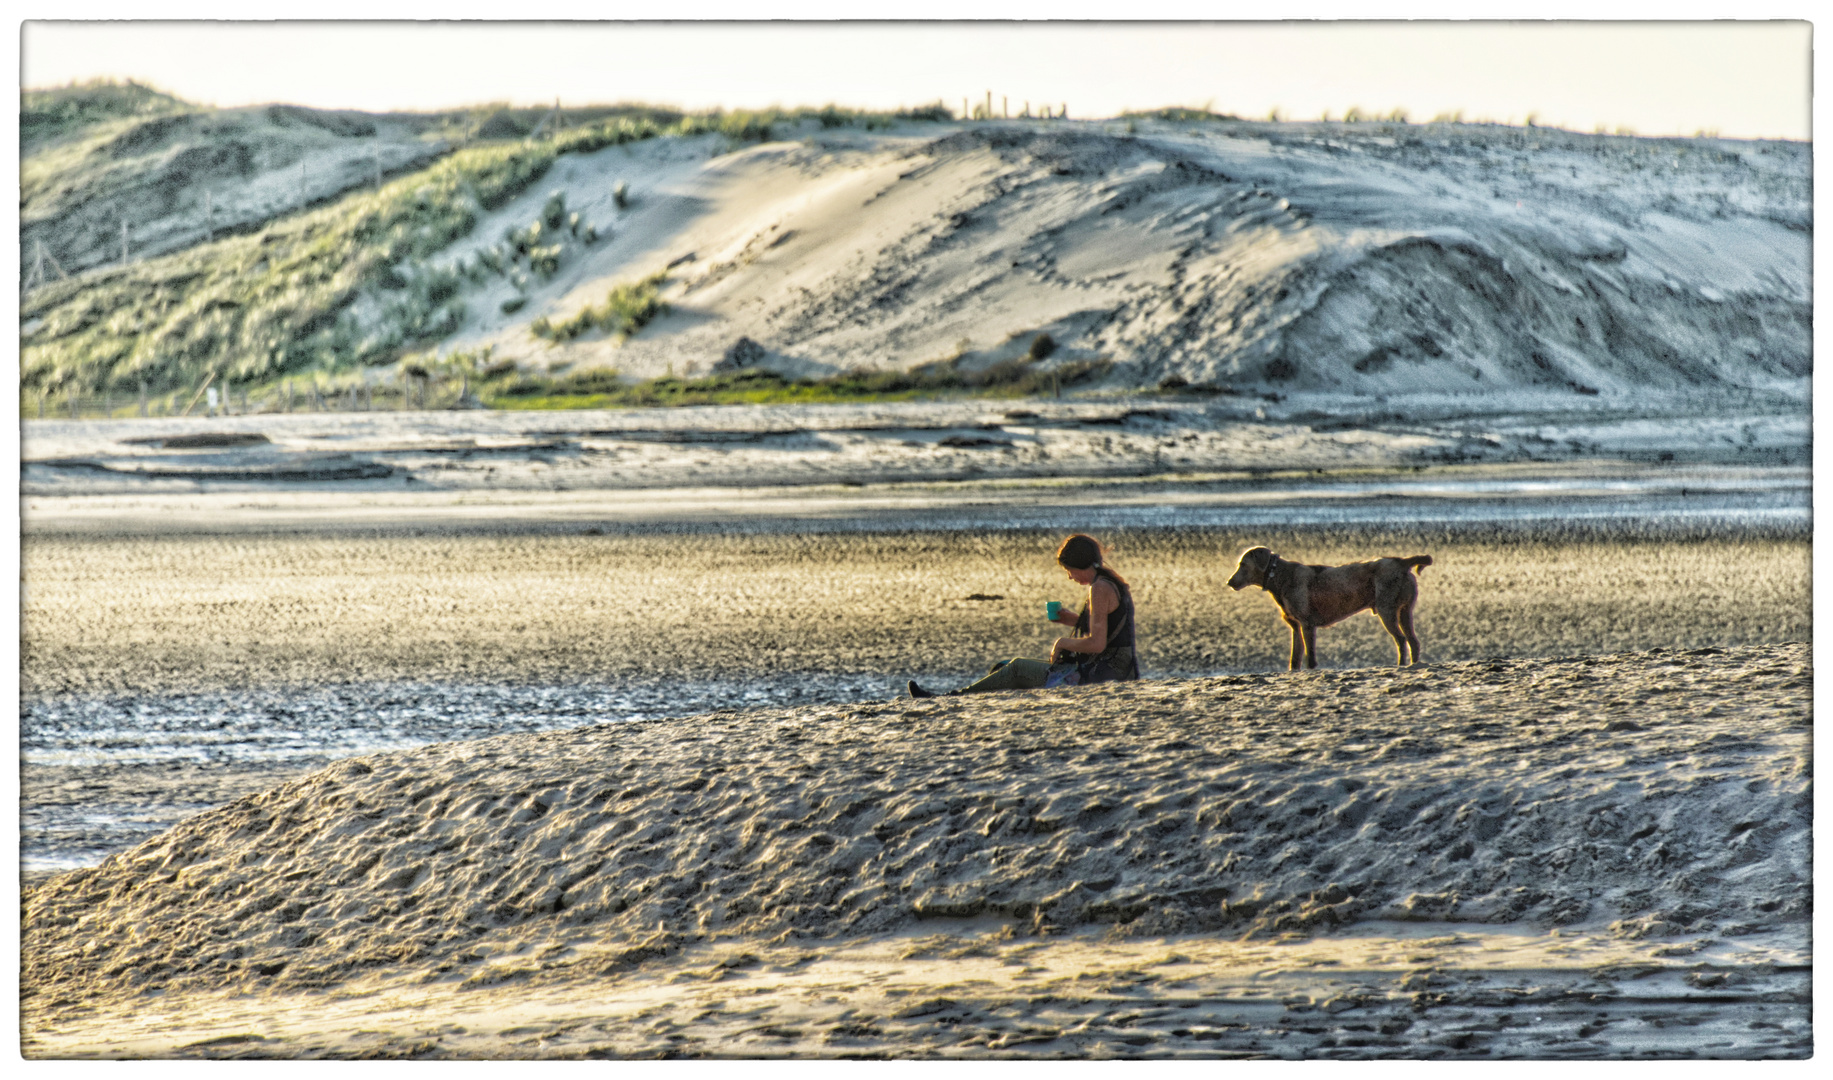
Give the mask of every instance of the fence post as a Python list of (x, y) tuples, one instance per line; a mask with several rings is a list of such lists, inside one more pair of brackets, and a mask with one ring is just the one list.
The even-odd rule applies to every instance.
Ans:
[(140, 379), (138, 386), (138, 415), (142, 418), (146, 418), (148, 414), (148, 404), (146, 383), (144, 379)]

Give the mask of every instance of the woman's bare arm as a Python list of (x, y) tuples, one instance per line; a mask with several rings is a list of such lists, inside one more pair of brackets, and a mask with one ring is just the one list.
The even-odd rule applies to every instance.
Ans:
[(1099, 578), (1090, 586), (1089, 607), (1089, 633), (1084, 637), (1060, 637), (1053, 648), (1053, 662), (1070, 653), (1094, 655), (1103, 651), (1107, 645), (1107, 618), (1118, 606), (1118, 595), (1112, 584)]

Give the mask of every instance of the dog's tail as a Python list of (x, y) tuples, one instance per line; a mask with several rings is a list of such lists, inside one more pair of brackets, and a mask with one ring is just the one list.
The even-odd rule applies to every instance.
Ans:
[(1425, 567), (1433, 564), (1433, 558), (1429, 555), (1419, 555), (1401, 560), (1404, 566), (1410, 570), (1421, 570)]

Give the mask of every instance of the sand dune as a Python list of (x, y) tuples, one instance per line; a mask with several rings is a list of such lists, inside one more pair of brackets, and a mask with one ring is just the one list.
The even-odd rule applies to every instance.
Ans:
[[(1254, 942), (1418, 921), (1506, 927), (1541, 941), (1537, 962), (1605, 977), (1614, 942), (1666, 942), (1638, 960), (1709, 992), (1776, 969), (1742, 971), (1732, 954), (1746, 936), (1804, 952), (1809, 905), (1808, 647), (1792, 645), (1269, 675), (700, 717), (491, 739), (357, 758), (206, 813), (95, 868), (58, 876), (25, 896), (22, 981), (31, 1049), (102, 1047), (108, 1022), (157, 990), (162, 1011), (226, 993), (308, 993), (386, 985), (494, 991), (499, 1009), (547, 984), (612, 982), (719, 942), (793, 943), (809, 960), (853, 956), (887, 935), (996, 931), (986, 949), (1103, 926), (1116, 936)], [(977, 1040), (979, 1003), (944, 994), (928, 1012), (956, 1010), (958, 1052), (1071, 1053), (1089, 1040)], [(1331, 1017), (1458, 978), (1432, 968), (1339, 1007), (1305, 999)], [(813, 1010), (852, 1050), (886, 1045), (875, 1017)], [(1800, 1031), (1807, 1004), (1787, 991), (1763, 1012)], [(1151, 1036), (1161, 1051), (1214, 1052), (1188, 1030)], [(1594, 942), (1559, 959), (1547, 927)], [(1619, 1030), (1606, 1046), (1634, 1052), (1638, 1042)], [(697, 1053), (743, 1052), (731, 1044), (698, 1045)], [(416, 1041), (397, 1032), (371, 1051)]]
[[(1523, 386), (1616, 397), (1723, 386), (1782, 388), (1805, 401), (1809, 356), (1808, 152), (1795, 144), (1636, 139), (1460, 125), (1019, 123), (907, 128), (890, 134), (822, 133), (728, 153), (724, 143), (672, 139), (567, 158), (531, 192), (479, 225), (480, 238), (529, 218), (552, 188), (618, 231), (542, 288), (515, 317), (499, 316), (494, 292), (445, 348), (480, 347), (540, 365), (608, 365), (635, 376), (706, 373), (743, 337), (764, 348), (751, 362), (795, 374), (909, 366), (956, 357), (969, 369), (1020, 357), (1042, 331), (1059, 345), (1046, 364), (1113, 360), (1117, 382), (1138, 387), (1166, 380), (1288, 391), (1493, 393)], [(551, 346), (526, 332), (528, 319), (572, 315), (611, 285), (672, 265), (671, 314), (623, 345), (604, 338)], [(608, 193), (622, 179), (637, 201), (617, 211)]]

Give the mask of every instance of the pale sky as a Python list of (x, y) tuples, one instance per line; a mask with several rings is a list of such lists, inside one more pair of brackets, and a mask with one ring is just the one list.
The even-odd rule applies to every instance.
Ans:
[(1648, 136), (1717, 131), (1727, 137), (1810, 138), (1811, 28), (1807, 22), (919, 23), (431, 23), (26, 22), (22, 28), (21, 82), (30, 88), (103, 77), (144, 81), (195, 102), (227, 106), (272, 102), (370, 110), (432, 110), (502, 100), (519, 104), (642, 101), (693, 109), (827, 104), (879, 108), (943, 101), (954, 111), (992, 91), (995, 108), (1068, 104), (1071, 116), (1087, 118), (1167, 105), (1208, 106), (1219, 112), (1262, 118), (1275, 108), (1292, 120), (1405, 108), (1415, 122), (1460, 109), (1467, 119), (1542, 123), (1581, 131), (1627, 128)]

